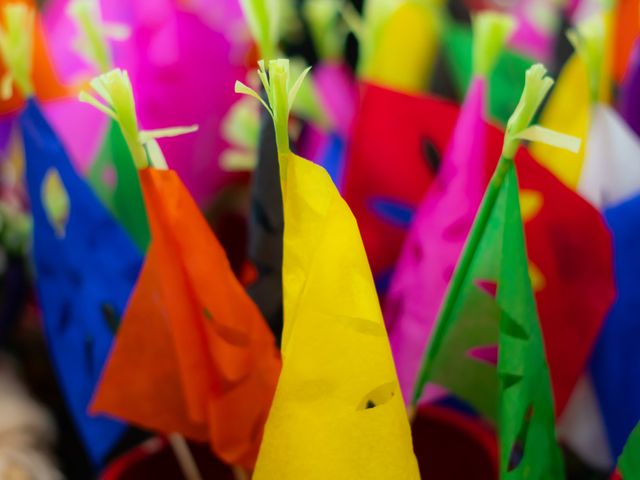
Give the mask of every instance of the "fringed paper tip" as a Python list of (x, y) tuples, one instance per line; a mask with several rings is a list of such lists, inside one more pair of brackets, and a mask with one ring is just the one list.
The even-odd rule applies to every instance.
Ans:
[[(292, 104), (291, 110), (297, 116), (307, 121), (311, 122), (321, 129), (328, 130), (332, 128), (330, 119), (323, 105), (319, 100), (321, 97), (320, 93), (316, 90), (315, 82), (302, 82), (297, 94), (295, 104)], [(309, 69), (308, 65), (302, 58), (295, 58), (290, 60), (290, 76), (293, 78), (298, 78)]]
[(516, 137), (517, 139), (541, 143), (554, 147), (563, 149), (575, 153), (579, 152), (581, 145), (581, 139), (571, 135), (561, 133), (538, 125), (534, 125), (520, 132)]
[(168, 165), (166, 159), (156, 139), (151, 136), (143, 145), (145, 151), (148, 159), (149, 166), (150, 166), (158, 170), (168, 170)]
[(100, 12), (99, 5), (96, 0), (74, 0), (68, 4), (67, 12), (74, 20), (80, 33), (74, 44), (76, 51), (86, 60), (97, 68), (102, 74), (112, 69), (112, 58), (108, 38), (116, 40), (123, 40), (129, 37), (131, 31), (127, 25), (108, 23), (103, 22)]
[(267, 71), (264, 60), (259, 61), (258, 75), (267, 96), (266, 103), (256, 91), (237, 80), (235, 86), (235, 92), (248, 95), (259, 100), (273, 118), (276, 134), (277, 151), (282, 155), (289, 153), (288, 121), (290, 112), (298, 92), (311, 67), (307, 67), (298, 77), (291, 87), (289, 87), (290, 73), (290, 65), (287, 59), (269, 60)]
[[(343, 2), (339, 8), (339, 12), (342, 18), (350, 32), (359, 40), (357, 41), (362, 41), (364, 28), (362, 19), (361, 19), (360, 15), (354, 6), (349, 2)], [(314, 0), (308, 0), (311, 2)]]
[(127, 72), (120, 69), (114, 69), (93, 79), (90, 84), (97, 96), (93, 96), (83, 91), (79, 97), (80, 101), (90, 104), (110, 117), (119, 124), (132, 155), (135, 164), (138, 169), (144, 168), (149, 165), (145, 152), (138, 139), (138, 124), (136, 115), (134, 98), (131, 83)]
[(346, 3), (340, 0), (306, 0), (303, 7), (303, 14), (310, 28), (311, 35), (316, 49), (323, 60), (331, 60), (340, 58), (346, 40), (346, 36), (348, 31), (345, 24), (341, 20), (340, 10)]
[(374, 67), (375, 53), (382, 39), (385, 27), (394, 14), (402, 4), (402, 2), (383, 0), (368, 0), (365, 5), (362, 19), (357, 13), (354, 8), (345, 8), (343, 11), (343, 17), (350, 27), (355, 26), (360, 47), (360, 51), (358, 65), (358, 71), (361, 76), (368, 77), (371, 71)]
[(493, 69), (502, 50), (505, 44), (509, 39), (516, 27), (516, 20), (510, 15), (492, 11), (484, 11), (474, 16), (472, 21), (473, 29), (473, 71), (475, 75), (487, 77)]
[(197, 125), (182, 127), (181, 126), (140, 132), (136, 114), (134, 97), (130, 80), (127, 72), (120, 69), (114, 69), (93, 79), (90, 84), (97, 96), (93, 96), (83, 91), (79, 96), (80, 101), (90, 104), (116, 121), (119, 125), (132, 155), (136, 168), (140, 169), (152, 166), (159, 168), (167, 168), (163, 157), (155, 163), (148, 152), (153, 152), (156, 159), (161, 158), (158, 154), (159, 149), (155, 140), (159, 138), (173, 137), (194, 132), (198, 129)]
[(519, 102), (507, 125), (502, 155), (506, 158), (513, 159), (521, 140), (546, 144), (550, 146), (567, 150), (576, 153), (580, 150), (581, 140), (575, 136), (564, 134), (538, 125), (528, 126), (554, 83), (553, 79), (546, 76), (546, 68), (541, 64), (536, 64), (527, 71), (525, 79), (525, 85)]
[(162, 129), (146, 130), (140, 131), (139, 135), (139, 139), (142, 144), (145, 144), (151, 140), (162, 138), (171, 138), (188, 134), (198, 131), (199, 127), (198, 125), (192, 125), (190, 126), (183, 126), (163, 128)]
[(544, 99), (554, 83), (553, 79), (547, 76), (547, 69), (541, 64), (535, 64), (527, 70), (525, 77), (525, 85), (520, 100), (507, 124), (502, 155), (507, 158), (513, 159), (517, 150), (520, 141), (518, 137), (529, 125)]
[(261, 56), (268, 60), (276, 58), (277, 44), (279, 36), (278, 29), (279, 28), (280, 6), (278, 0), (240, 0), (240, 4), (252, 34), (260, 50)]
[(593, 100), (596, 101), (600, 98), (603, 85), (604, 65), (604, 61), (606, 45), (605, 39), (606, 35), (605, 30), (605, 23), (602, 15), (597, 14), (583, 21), (575, 28), (568, 31), (567, 36), (577, 53), (582, 59), (586, 66), (588, 74), (590, 92)]
[(57, 170), (51, 167), (46, 173), (42, 185), (42, 204), (50, 223), (53, 228), (55, 233), (58, 238), (64, 238), (70, 210), (70, 202), (69, 197), (63, 183)]

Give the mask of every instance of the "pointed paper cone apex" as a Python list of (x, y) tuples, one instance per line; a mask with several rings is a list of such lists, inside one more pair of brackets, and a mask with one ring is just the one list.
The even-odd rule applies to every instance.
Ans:
[(526, 72), (525, 85), (520, 100), (517, 106), (507, 124), (502, 155), (506, 158), (513, 159), (517, 150), (520, 141), (518, 135), (528, 127), (530, 123), (545, 97), (551, 88), (554, 82), (551, 78), (546, 76), (547, 70), (542, 64), (535, 64)]
[(262, 104), (273, 119), (276, 135), (276, 141), (279, 157), (280, 178), (282, 185), (286, 184), (288, 172), (287, 157), (291, 152), (289, 146), (288, 122), (290, 112), (298, 92), (311, 67), (307, 67), (290, 87), (290, 70), (289, 59), (279, 59), (269, 61), (267, 72), (264, 61), (259, 62), (258, 75), (267, 95), (267, 103), (262, 99), (260, 95), (240, 81), (236, 81), (235, 92), (251, 96), (257, 99)]
[(197, 131), (198, 125), (183, 127), (174, 127), (148, 131), (140, 131), (136, 114), (135, 102), (131, 83), (127, 72), (116, 68), (93, 79), (90, 84), (95, 92), (96, 96), (83, 91), (79, 94), (79, 100), (88, 103), (118, 123), (132, 155), (136, 168), (141, 169), (151, 166), (166, 169), (166, 163), (155, 139), (163, 137), (172, 137)]
[(95, 96), (83, 91), (79, 96), (80, 101), (88, 103), (108, 116), (119, 124), (137, 168), (141, 169), (150, 165), (139, 137), (139, 131), (134, 99), (131, 83), (127, 72), (120, 69), (114, 69), (93, 79), (90, 84), (96, 95)]

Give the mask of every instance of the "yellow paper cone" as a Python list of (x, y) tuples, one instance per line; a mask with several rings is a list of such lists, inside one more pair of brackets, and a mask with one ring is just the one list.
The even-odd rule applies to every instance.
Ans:
[[(419, 473), (412, 446), (410, 429), (372, 276), (355, 219), (324, 169), (289, 152), (286, 132), (288, 112), (301, 79), (288, 89), (288, 61), (278, 60), (269, 63), (269, 79), (263, 65), (260, 74), (270, 101), (269, 111), (275, 119), (284, 209), (283, 282), (284, 324), (282, 343), (283, 368), (267, 423), (253, 478), (287, 480), (418, 479)], [(246, 88), (239, 84), (236, 90), (248, 93)]]

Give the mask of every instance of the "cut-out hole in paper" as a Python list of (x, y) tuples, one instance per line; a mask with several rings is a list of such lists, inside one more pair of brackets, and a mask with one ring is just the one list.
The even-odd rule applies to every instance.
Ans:
[(498, 358), (498, 345), (488, 345), (486, 346), (482, 346), (474, 347), (468, 350), (466, 355), (471, 358), (478, 361), (486, 363), (493, 366), (497, 366)]
[(104, 185), (111, 189), (115, 188), (117, 181), (117, 175), (115, 170), (112, 165), (108, 165), (104, 167), (101, 176), (101, 178)]
[(205, 307), (202, 312), (209, 325), (211, 325), (215, 332), (228, 343), (239, 347), (243, 347), (249, 345), (249, 336), (244, 332), (235, 328), (225, 325), (224, 325), (217, 321), (209, 309)]
[(544, 203), (544, 198), (541, 192), (534, 190), (521, 190), (519, 193), (522, 221), (526, 223), (535, 217), (540, 211)]
[(51, 167), (45, 174), (41, 191), (41, 201), (49, 222), (53, 228), (55, 233), (58, 238), (64, 238), (70, 210), (70, 204), (69, 197), (57, 170)]
[(495, 298), (497, 294), (497, 284), (495, 281), (487, 280), (477, 280), (475, 283), (479, 289), (493, 298)]
[(414, 208), (410, 205), (395, 201), (391, 199), (381, 198), (372, 198), (370, 201), (370, 209), (383, 220), (403, 229), (407, 229), (411, 223), (414, 213)]
[(393, 382), (389, 382), (376, 388), (367, 394), (357, 406), (357, 410), (364, 410), (376, 408), (389, 402), (396, 394), (396, 384)]
[(546, 279), (544, 275), (534, 263), (530, 262), (528, 264), (528, 271), (533, 291), (536, 292), (542, 291), (546, 286)]
[(441, 163), (441, 157), (440, 153), (433, 143), (427, 137), (422, 137), (420, 140), (421, 144), (421, 148), (422, 156), (426, 163), (430, 171), (435, 174), (439, 171)]
[(94, 366), (93, 355), (95, 341), (92, 336), (87, 336), (84, 341), (84, 348), (85, 364), (89, 375), (92, 376), (95, 370)]
[(525, 454), (526, 448), (526, 441), (531, 420), (533, 413), (533, 407), (531, 404), (528, 408), (514, 443), (511, 448), (509, 459), (508, 472), (512, 472), (519, 467)]
[(520, 375), (508, 374), (501, 374), (500, 377), (503, 384), (503, 388), (506, 390), (510, 388), (515, 385), (521, 381), (522, 381), (522, 376)]
[(59, 318), (58, 327), (61, 332), (66, 331), (69, 327), (71, 323), (71, 305), (68, 300), (64, 300), (61, 307), (59, 311)]
[(502, 329), (507, 335), (523, 340), (528, 340), (530, 335), (526, 331), (523, 326), (519, 324), (513, 319), (508, 315), (504, 313), (501, 320), (502, 324)]
[(469, 231), (470, 226), (472, 222), (468, 219), (463, 217), (457, 219), (446, 227), (442, 235), (444, 240), (452, 242), (459, 241), (464, 241)]
[(113, 305), (109, 303), (103, 303), (100, 307), (103, 319), (104, 319), (105, 323), (111, 332), (115, 334), (117, 331), (120, 322), (120, 318)]

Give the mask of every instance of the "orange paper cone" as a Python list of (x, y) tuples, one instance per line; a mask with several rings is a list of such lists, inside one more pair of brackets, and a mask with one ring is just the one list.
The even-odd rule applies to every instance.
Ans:
[[(280, 371), (280, 360), (273, 336), (257, 308), (233, 274), (224, 251), (193, 200), (175, 172), (147, 169), (140, 172), (152, 239), (146, 264), (123, 323), (139, 323), (138, 331), (145, 334), (138, 342), (165, 348), (167, 358), (157, 365), (142, 365), (143, 354), (150, 346), (135, 348), (135, 342), (123, 337), (135, 327), (122, 326), (93, 407), (101, 406), (100, 410), (167, 433), (167, 421), (151, 426), (142, 417), (154, 417), (143, 412), (140, 417), (130, 414), (141, 409), (136, 403), (157, 402), (154, 408), (181, 409), (163, 417), (189, 429), (191, 425), (208, 426), (212, 449), (224, 461), (249, 469), (253, 468)], [(137, 382), (149, 384), (148, 390), (137, 386), (135, 391), (144, 390), (142, 398), (135, 398), (127, 385), (120, 385), (120, 393), (109, 379), (121, 377), (128, 368), (130, 376), (137, 375)], [(129, 401), (129, 412), (118, 411), (106, 400), (119, 395)], [(201, 432), (197, 429), (176, 431), (195, 439)], [(159, 382), (176, 384), (176, 391), (167, 394), (168, 387)], [(162, 376), (171, 370), (173, 377), (170, 382)], [(160, 364), (170, 361), (174, 364), (173, 369)], [(154, 387), (165, 393), (152, 395)], [(130, 341), (131, 348), (120, 347)], [(119, 406), (127, 408), (124, 400)]]

